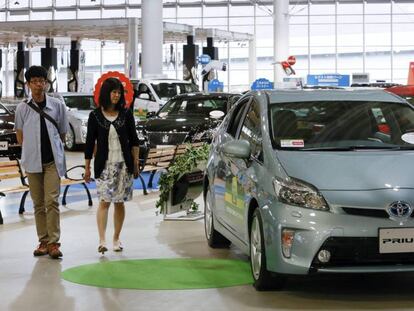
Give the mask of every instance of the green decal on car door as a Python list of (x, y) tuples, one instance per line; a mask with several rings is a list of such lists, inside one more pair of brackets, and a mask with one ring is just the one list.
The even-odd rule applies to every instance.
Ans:
[(243, 217), (242, 210), (243, 212), (244, 204), (243, 193), (241, 188), (238, 182), (238, 177), (234, 176), (231, 178), (226, 178), (225, 199), (224, 197), (225, 203), (225, 212), (230, 214), (235, 217), (242, 219)]

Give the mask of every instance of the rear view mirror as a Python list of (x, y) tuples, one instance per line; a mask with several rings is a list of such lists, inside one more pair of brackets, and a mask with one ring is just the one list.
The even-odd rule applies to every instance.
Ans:
[(224, 154), (228, 156), (243, 159), (249, 159), (251, 154), (251, 148), (250, 143), (246, 140), (236, 140), (225, 143), (222, 150)]

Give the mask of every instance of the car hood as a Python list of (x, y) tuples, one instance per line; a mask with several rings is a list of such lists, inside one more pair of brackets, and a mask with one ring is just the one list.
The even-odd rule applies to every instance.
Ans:
[(277, 156), (286, 172), (289, 176), (308, 182), (320, 190), (364, 190), (398, 188), (414, 188), (413, 178), (414, 174), (414, 151), (360, 151), (338, 152), (316, 152), (294, 151), (282, 151), (278, 150)]
[(186, 116), (178, 115), (173, 116), (169, 116), (164, 118), (155, 117), (145, 121), (139, 122), (138, 126), (143, 127), (146, 131), (153, 132), (166, 132), (170, 131), (183, 132), (197, 132), (205, 130), (211, 128), (215, 127), (216, 121), (206, 117), (197, 115), (190, 115)]
[(73, 109), (69, 111), (69, 115), (70, 114), (74, 117), (80, 120), (88, 120), (89, 116), (89, 115), (92, 110), (73, 110)]

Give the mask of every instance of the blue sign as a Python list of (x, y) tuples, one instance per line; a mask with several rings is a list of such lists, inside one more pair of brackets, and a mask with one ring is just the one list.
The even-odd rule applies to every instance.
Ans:
[(208, 91), (211, 92), (222, 92), (224, 88), (224, 83), (219, 81), (220, 80), (214, 79), (208, 83)]
[(321, 74), (319, 75), (307, 75), (307, 85), (328, 86), (333, 86), (346, 87), (350, 85), (350, 75), (332, 74)]
[(256, 80), (252, 83), (251, 90), (262, 90), (273, 89), (273, 82), (271, 82), (268, 80), (264, 78), (260, 78)]
[(204, 55), (200, 55), (198, 58), (198, 62), (203, 65), (204, 65), (208, 64), (211, 60), (211, 58), (209, 55), (205, 54), (202, 54)]

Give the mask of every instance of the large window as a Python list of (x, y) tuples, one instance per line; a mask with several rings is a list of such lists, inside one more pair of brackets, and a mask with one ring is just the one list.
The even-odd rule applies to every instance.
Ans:
[[(409, 64), (414, 58), (414, 1), (371, 0), (339, 1), (330, 0), (305, 2), (292, 0), (289, 9), (289, 54), (296, 56), (297, 62), (294, 67), (298, 76), (306, 77), (307, 74), (330, 73), (352, 74), (365, 72), (370, 74), (371, 80), (383, 80), (402, 83), (407, 82)], [(273, 80), (273, 1), (227, 0), (164, 0), (163, 17), (165, 21), (192, 25), (196, 27), (213, 28), (254, 34), (256, 38), (256, 78), (265, 78)], [(0, 21), (48, 20), (53, 19), (75, 19), (141, 17), (141, 0), (35, 0), (3, 1), (3, 6), (0, 1)], [(228, 63), (229, 72), (218, 72), (218, 79), (225, 83), (224, 90), (237, 91), (249, 89), (249, 42), (217, 42), (215, 46), (219, 47), (219, 58)], [(166, 42), (164, 46), (163, 72), (170, 78), (182, 78), (182, 46), (185, 42)], [(125, 70), (124, 53), (124, 45), (117, 43), (115, 47), (105, 50), (102, 60), (104, 69)], [(100, 73), (100, 48), (86, 48), (86, 71), (94, 73), (95, 81)], [(200, 53), (205, 42), (196, 42), (200, 48)], [(13, 86), (13, 77), (10, 82), (8, 86)], [(83, 41), (82, 46), (89, 44)], [(0, 79), (4, 75), (4, 67)], [(69, 44), (64, 49), (69, 50)]]

